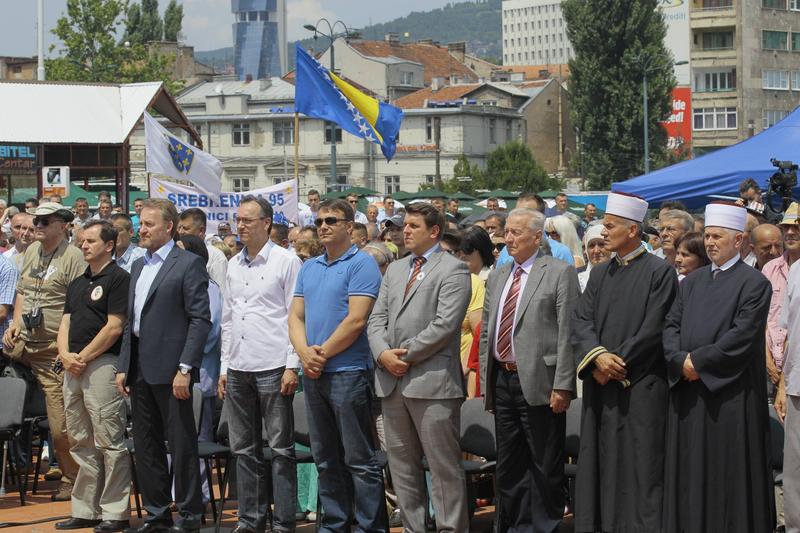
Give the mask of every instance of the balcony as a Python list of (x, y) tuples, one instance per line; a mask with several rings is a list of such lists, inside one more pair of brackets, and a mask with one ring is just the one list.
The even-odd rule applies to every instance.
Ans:
[(717, 67), (730, 66), (736, 66), (737, 60), (737, 50), (732, 48), (718, 49), (707, 49), (697, 46), (691, 48), (691, 63), (693, 68)]
[(704, 1), (706, 2), (695, 2), (692, 7), (690, 15), (690, 25), (691, 29), (710, 29), (732, 27), (736, 26), (736, 7), (733, 3)]

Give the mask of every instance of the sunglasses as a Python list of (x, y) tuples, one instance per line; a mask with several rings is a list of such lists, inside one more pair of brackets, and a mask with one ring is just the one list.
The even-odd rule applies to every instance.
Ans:
[(322, 227), (323, 223), (328, 226), (333, 226), (340, 222), (347, 222), (347, 220), (345, 219), (334, 217), (326, 217), (322, 218), (318, 218), (314, 220), (314, 225), (318, 228)]
[(493, 249), (498, 252), (503, 250), (506, 246), (506, 244), (504, 243), (496, 243), (493, 245)]
[(36, 226), (41, 225), (45, 227), (49, 226), (50, 223), (56, 221), (60, 221), (62, 220), (56, 218), (40, 217), (34, 217), (33, 220), (33, 225)]

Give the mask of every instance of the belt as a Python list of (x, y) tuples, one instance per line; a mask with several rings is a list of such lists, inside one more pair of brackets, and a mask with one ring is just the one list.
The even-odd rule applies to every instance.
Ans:
[(508, 362), (510, 363), (502, 362), (498, 361), (498, 363), (499, 367), (508, 372), (515, 373), (518, 371), (516, 362)]

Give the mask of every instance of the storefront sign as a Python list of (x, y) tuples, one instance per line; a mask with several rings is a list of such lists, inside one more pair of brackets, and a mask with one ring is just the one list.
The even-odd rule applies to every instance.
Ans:
[(37, 160), (36, 147), (32, 145), (0, 144), (0, 174), (36, 174)]

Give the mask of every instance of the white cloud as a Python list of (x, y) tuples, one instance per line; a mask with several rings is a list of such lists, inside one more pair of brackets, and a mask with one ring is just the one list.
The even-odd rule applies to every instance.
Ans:
[(302, 27), (306, 24), (310, 24), (314, 25), (322, 18), (326, 18), (333, 22), (338, 19), (336, 13), (328, 9), (324, 8), (320, 0), (289, 0), (287, 3), (287, 28), (288, 40), (292, 41), (310, 36), (310, 32)]

